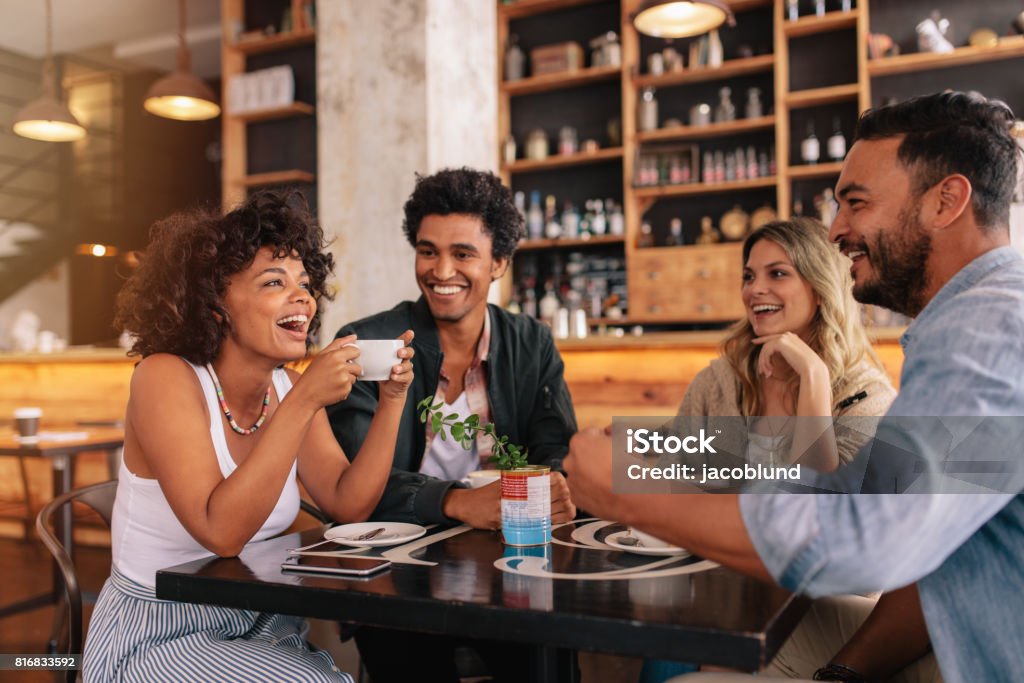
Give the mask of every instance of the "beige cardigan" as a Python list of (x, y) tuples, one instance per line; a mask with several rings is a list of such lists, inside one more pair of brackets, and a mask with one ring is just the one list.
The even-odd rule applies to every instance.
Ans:
[[(734, 418), (742, 416), (739, 395), (739, 379), (726, 359), (720, 358), (713, 361), (695, 377), (688, 388), (678, 412), (678, 418)], [(848, 418), (876, 418), (884, 415), (897, 394), (885, 373), (867, 360), (862, 360), (853, 369), (834, 396), (833, 416)], [(874, 432), (877, 419), (845, 420), (835, 426), (840, 461), (844, 464), (850, 461)], [(745, 453), (745, 443), (739, 443), (735, 429), (729, 429), (719, 441), (736, 441), (729, 450), (734, 453)], [(867, 397), (842, 409), (837, 409), (838, 403), (863, 391), (867, 393)], [(692, 420), (687, 420), (689, 430), (694, 427)], [(735, 424), (732, 419), (724, 422)]]

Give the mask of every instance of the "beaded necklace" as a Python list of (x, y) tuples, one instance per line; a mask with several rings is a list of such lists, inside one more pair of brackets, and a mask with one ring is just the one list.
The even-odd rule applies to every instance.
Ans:
[(271, 389), (269, 384), (263, 401), (263, 405), (261, 413), (257, 420), (252, 427), (246, 429), (239, 426), (235, 421), (227, 405), (221, 385), (211, 363), (207, 363), (206, 368), (213, 381), (216, 393), (225, 416), (231, 428), (237, 433), (243, 435), (248, 435), (257, 431), (262, 425), (268, 415)]

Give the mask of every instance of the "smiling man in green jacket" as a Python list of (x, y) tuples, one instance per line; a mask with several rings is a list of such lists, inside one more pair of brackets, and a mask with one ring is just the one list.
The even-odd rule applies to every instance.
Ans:
[[(551, 465), (552, 523), (571, 521), (576, 512), (560, 467), (577, 424), (563, 373), (564, 366), (548, 328), (526, 315), (514, 315), (487, 303), (488, 287), (505, 273), (523, 231), (523, 221), (508, 190), (494, 174), (464, 168), (444, 170), (419, 179), (405, 207), (404, 233), (416, 251), (415, 274), (422, 296), (415, 302), (403, 302), (392, 309), (342, 327), (337, 336), (355, 333), (362, 339), (393, 339), (409, 328), (415, 332), (415, 376), (402, 417), (390, 479), (372, 519), (420, 523), (464, 523), (479, 529), (500, 528), (500, 487), (497, 482), (471, 490), (459, 482), (472, 471), (490, 468), (490, 438), (478, 436), (471, 450), (465, 450), (452, 438), (442, 439), (419, 421), (416, 405), (428, 395), (445, 404), (444, 413), (479, 414), (482, 423), (493, 422), (498, 433), (528, 450), (529, 463)], [(416, 671), (440, 675), (451, 665), (451, 653), (444, 654), (443, 638), (406, 635), (362, 627), (355, 637), (374, 681), (410, 680), (402, 662), (410, 662)], [(358, 382), (347, 400), (327, 409), (334, 433), (346, 453), (358, 453), (377, 405), (377, 382)], [(511, 655), (508, 646), (492, 648), (497, 659), (488, 656), (487, 647), (474, 644), (502, 680), (515, 680), (529, 659)], [(403, 648), (414, 647), (417, 656), (396, 658), (389, 653), (400, 636)]]

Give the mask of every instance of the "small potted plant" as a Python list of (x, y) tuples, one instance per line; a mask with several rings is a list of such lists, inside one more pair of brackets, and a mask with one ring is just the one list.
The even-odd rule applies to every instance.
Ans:
[(434, 396), (429, 396), (417, 404), (421, 422), (430, 424), (431, 429), (441, 440), (447, 440), (449, 435), (468, 451), (479, 434), (490, 435), (494, 443), (491, 459), (501, 476), (501, 508), (503, 537), (506, 544), (521, 546), (540, 545), (551, 542), (550, 486), (550, 467), (529, 464), (526, 450), (510, 442), (507, 435), (498, 435), (494, 423), (481, 424), (479, 415), (472, 414), (463, 419), (456, 413), (444, 414), (442, 402), (434, 402)]

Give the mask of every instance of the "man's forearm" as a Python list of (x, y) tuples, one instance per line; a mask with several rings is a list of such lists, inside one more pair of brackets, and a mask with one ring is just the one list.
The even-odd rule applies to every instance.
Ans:
[[(769, 582), (775, 582), (758, 555), (743, 521), (739, 505), (739, 496), (732, 494), (699, 494), (630, 495), (622, 497), (634, 499), (627, 507), (623, 522), (639, 528), (673, 544), (683, 547), (698, 555), (750, 576)], [(696, 523), (686, 523), (692, 519)]]

